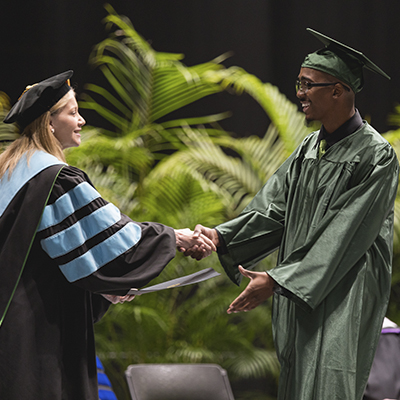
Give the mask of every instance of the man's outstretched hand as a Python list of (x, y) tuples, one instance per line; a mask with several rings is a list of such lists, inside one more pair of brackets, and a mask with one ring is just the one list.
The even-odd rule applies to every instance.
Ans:
[[(219, 245), (219, 240), (217, 231), (214, 229), (208, 228), (198, 224), (195, 228), (193, 234), (193, 238), (199, 238), (197, 239), (206, 238), (213, 244), (213, 251), (216, 251), (216, 249)], [(205, 257), (212, 253), (207, 253), (203, 251), (202, 247), (197, 244), (193, 244), (195, 245), (189, 247), (178, 249), (179, 251), (183, 252), (185, 256), (189, 256), (197, 260), (200, 260)]]
[(186, 252), (190, 249), (195, 249), (193, 258), (199, 260), (210, 255), (212, 251), (216, 251), (216, 247), (213, 241), (205, 235), (200, 232), (192, 231), (189, 229), (175, 229), (176, 242), (176, 246), (179, 252), (184, 252), (187, 256)]
[(233, 313), (252, 310), (272, 296), (274, 284), (275, 282), (267, 273), (247, 270), (240, 266), (239, 267), (240, 274), (251, 279), (245, 290), (232, 302), (227, 311), (228, 314)]

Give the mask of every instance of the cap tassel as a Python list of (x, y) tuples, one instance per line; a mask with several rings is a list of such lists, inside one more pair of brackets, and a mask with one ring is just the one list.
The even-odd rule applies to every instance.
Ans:
[(35, 84), (31, 85), (26, 86), (26, 87), (25, 89), (18, 99), (19, 101), (21, 97), (29, 90), (33, 87), (37, 85), (38, 84)]

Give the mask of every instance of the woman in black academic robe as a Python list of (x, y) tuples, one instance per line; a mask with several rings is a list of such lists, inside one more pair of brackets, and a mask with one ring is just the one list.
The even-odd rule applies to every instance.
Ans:
[(175, 255), (176, 249), (198, 244), (207, 255), (214, 247), (206, 238), (193, 239), (191, 230), (176, 230), (158, 223), (138, 223), (123, 215), (117, 207), (102, 198), (83, 171), (66, 164), (62, 149), (80, 145), (80, 130), (86, 122), (79, 113), (75, 95), (68, 82), (73, 72), (68, 71), (43, 81), (27, 90), (11, 110), (4, 122), (8, 123), (17, 122), (20, 126), (22, 134), (0, 157), (0, 399), (89, 400), (98, 398), (93, 323), (105, 313), (111, 302), (131, 300), (132, 296), (125, 296), (130, 288), (143, 286), (157, 276)]

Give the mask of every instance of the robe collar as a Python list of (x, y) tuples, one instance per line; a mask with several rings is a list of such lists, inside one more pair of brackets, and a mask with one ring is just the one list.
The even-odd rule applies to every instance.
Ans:
[(43, 151), (37, 150), (32, 155), (28, 162), (27, 154), (24, 154), (18, 162), (12, 175), (12, 179), (8, 179), (8, 170), (4, 175), (0, 181), (0, 191), (1, 195), (0, 200), (0, 217), (1, 217), (11, 201), (23, 186), (30, 180), (45, 169), (53, 165), (67, 165), (66, 163), (61, 161), (53, 155)]

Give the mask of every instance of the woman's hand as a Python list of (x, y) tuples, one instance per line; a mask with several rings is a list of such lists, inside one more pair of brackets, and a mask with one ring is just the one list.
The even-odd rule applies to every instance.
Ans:
[[(195, 228), (193, 234), (193, 238), (202, 238), (205, 240), (207, 239), (212, 242), (214, 247), (216, 252), (216, 249), (219, 245), (219, 239), (217, 231), (214, 229), (205, 227), (199, 224)], [(189, 256), (195, 259), (199, 260), (207, 256), (203, 251), (199, 246), (195, 245), (190, 247), (179, 249), (179, 251), (184, 252), (184, 256)]]
[(195, 254), (195, 259), (200, 260), (205, 257), (209, 256), (213, 251), (216, 251), (216, 247), (213, 241), (206, 236), (200, 233), (196, 233), (188, 229), (175, 229), (176, 242), (176, 246), (178, 251), (186, 253), (188, 249), (192, 249)]
[(112, 303), (115, 304), (119, 303), (123, 303), (126, 301), (130, 302), (131, 301), (135, 298), (135, 295), (130, 295), (120, 296), (116, 295), (102, 294), (102, 296)]

